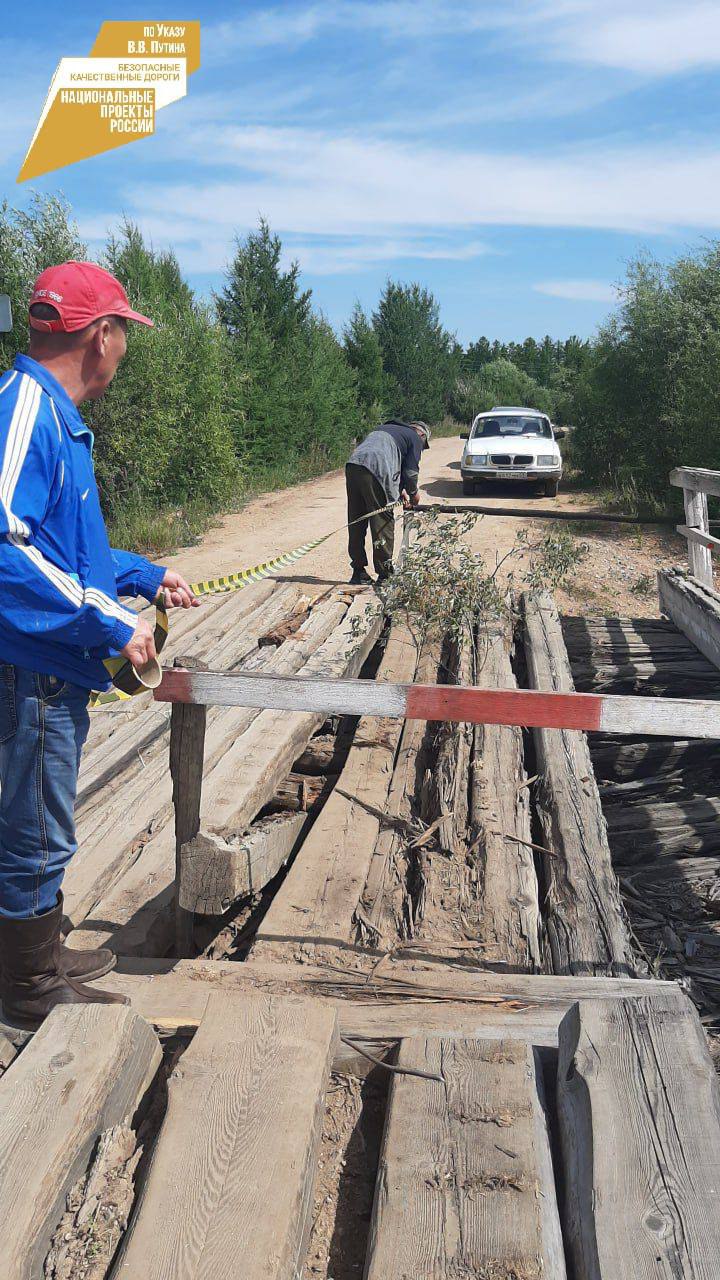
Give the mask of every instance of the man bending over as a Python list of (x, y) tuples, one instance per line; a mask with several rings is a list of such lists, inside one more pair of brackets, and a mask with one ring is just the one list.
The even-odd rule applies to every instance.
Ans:
[(394, 514), (391, 505), (401, 499), (406, 507), (419, 505), (418, 483), (421, 452), (430, 445), (430, 430), (425, 422), (390, 420), (371, 432), (356, 448), (346, 465), (349, 535), (349, 553), (352, 569), (351, 584), (364, 584), (373, 581), (367, 572), (366, 535), (369, 523), (371, 533), (374, 567), (379, 581), (386, 579), (392, 571), (394, 543)]

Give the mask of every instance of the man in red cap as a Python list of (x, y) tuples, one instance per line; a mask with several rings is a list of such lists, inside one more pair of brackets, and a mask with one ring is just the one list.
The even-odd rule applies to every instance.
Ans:
[(156, 655), (150, 624), (120, 602), (119, 595), (140, 595), (151, 601), (162, 588), (168, 607), (198, 604), (184, 578), (137, 555), (109, 548), (92, 464), (93, 437), (77, 407), (104, 394), (126, 350), (128, 322), (154, 323), (131, 308), (125, 290), (112, 275), (95, 264), (70, 261), (44, 271), (37, 280), (29, 304), (30, 348), (0, 380), (0, 957), (4, 1014), (11, 1022), (34, 1029), (57, 1003), (113, 1002), (122, 998), (83, 985), (107, 972), (115, 963), (111, 951), (69, 951), (61, 941), (62, 883), (65, 867), (76, 850), (74, 811), (80, 755), (88, 730), (88, 694), (110, 686), (103, 660), (120, 652), (138, 669)]

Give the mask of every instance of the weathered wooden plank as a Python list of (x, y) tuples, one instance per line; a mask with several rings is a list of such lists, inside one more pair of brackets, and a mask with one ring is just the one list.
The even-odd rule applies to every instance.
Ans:
[(598, 778), (616, 781), (619, 785), (629, 781), (643, 779), (661, 771), (671, 774), (700, 769), (709, 758), (718, 762), (719, 749), (713, 744), (684, 739), (662, 741), (623, 742), (606, 740), (592, 743), (591, 752), (595, 773)]
[[(142, 769), (135, 778), (119, 778), (113, 804), (107, 802), (111, 792), (97, 796), (78, 822), (79, 850), (69, 865), (64, 882), (65, 910), (76, 926), (107, 895), (126, 870), (132, 872), (139, 848), (145, 857), (150, 835), (155, 836), (171, 817), (171, 787), (167, 764), (167, 745), (160, 739), (142, 761)], [(279, 650), (260, 650), (247, 663), (282, 671), (298, 671), (308, 656), (328, 638), (339, 621), (345, 616), (346, 605), (328, 600), (313, 610), (301, 632)], [(214, 708), (209, 712), (205, 759), (206, 774), (219, 763), (234, 740), (255, 718), (255, 712), (224, 711)]]
[(438, 1074), (443, 1083), (401, 1075), (393, 1078), (377, 1183), (366, 1273), (367, 1280), (407, 1280), (408, 1276), (446, 1280), (475, 1276), (515, 1276), (535, 1280), (544, 1275), (563, 1280), (566, 1274), (546, 1121), (538, 1090), (539, 1065), (530, 1045), (510, 1041), (418, 1037), (401, 1041), (398, 1063), (401, 1067)]
[[(429, 824), (440, 819), (436, 839), (443, 853), (458, 857), (465, 846), (468, 818), (468, 773), (473, 730), (471, 725), (460, 721), (447, 721), (436, 726), (432, 767), (426, 774), (422, 795), (422, 817)], [(467, 686), (473, 677), (474, 653), (474, 638), (466, 631), (459, 642), (454, 642), (447, 657), (447, 669), (443, 674), (452, 684)]]
[(135, 1009), (165, 1032), (199, 1024), (210, 992), (220, 989), (226, 993), (259, 990), (274, 994), (313, 996), (337, 1009), (343, 1034), (387, 1042), (411, 1034), (457, 1033), (472, 1036), (492, 1034), (524, 1038), (541, 1045), (557, 1046), (557, 1026), (572, 1003), (583, 998), (652, 996), (674, 988), (674, 984), (644, 979), (535, 975), (486, 972), (473, 965), (448, 964), (446, 953), (435, 961), (387, 959), (373, 978), (378, 956), (350, 947), (346, 965), (247, 960), (244, 964), (202, 960), (175, 961), (120, 958), (118, 969), (103, 978), (101, 985), (129, 996)]
[(264, 806), (264, 813), (269, 814), (274, 813), (297, 812), (308, 813), (316, 807), (337, 779), (321, 776), (307, 776), (291, 771), (278, 785), (274, 793)]
[[(705, 826), (715, 824), (720, 830), (720, 798), (696, 794), (675, 798), (671, 790), (666, 801), (640, 798), (633, 804), (631, 795), (626, 803), (612, 803), (607, 808), (608, 829), (615, 834), (623, 832), (637, 836), (648, 831), (664, 831), (671, 832), (683, 826)], [(638, 849), (638, 859), (642, 858), (642, 849)]]
[(18, 1045), (4, 1032), (0, 1031), (0, 1076), (6, 1071), (16, 1057), (19, 1050)]
[[(542, 855), (546, 883), (545, 922), (552, 969), (557, 973), (633, 974), (634, 959), (617, 882), (613, 871), (605, 821), (585, 734), (565, 730), (535, 729), (534, 736), (541, 780), (537, 793), (543, 845), (556, 856)], [(557, 610), (550, 595), (543, 593), (523, 598), (529, 684), (536, 689), (572, 691), (573, 683)]]
[(312, 738), (303, 752), (293, 764), (293, 769), (299, 773), (311, 776), (332, 774), (338, 772), (337, 761), (341, 746), (339, 735), (331, 734), (320, 734)]
[[(683, 497), (686, 523), (700, 535), (708, 533), (709, 527), (707, 494), (700, 489), (683, 487)], [(711, 552), (707, 543), (691, 537), (688, 543), (688, 557), (690, 574), (706, 586), (713, 588), (713, 566)]]
[(641, 864), (618, 868), (622, 885), (627, 884), (641, 894), (641, 903), (645, 894), (650, 905), (654, 890), (660, 890), (661, 895), (668, 895), (668, 900), (672, 905), (673, 899), (666, 882), (670, 880), (677, 886), (678, 898), (681, 894), (684, 884), (692, 894), (702, 892), (703, 900), (706, 895), (700, 888), (703, 881), (708, 889), (717, 885), (720, 877), (720, 856), (704, 855), (699, 857), (684, 857), (676, 859), (664, 857), (651, 858)]
[(54, 1010), (0, 1082), (0, 1250), (3, 1280), (35, 1280), (43, 1274), (43, 1263), (52, 1235), (62, 1216), (67, 1193), (86, 1167), (98, 1134), (116, 1124), (128, 1123), (160, 1064), (160, 1046), (152, 1027), (127, 1006), (93, 1004), (62, 1006)]
[[(163, 656), (165, 663), (180, 651), (223, 669), (234, 669), (256, 650), (258, 636), (268, 623), (281, 618), (293, 606), (298, 594), (297, 585), (260, 583), (235, 595), (206, 598), (198, 609), (174, 611)], [(80, 770), (78, 793), (78, 816), (100, 790), (105, 796), (122, 773), (127, 778), (142, 768), (142, 758), (169, 726), (168, 716), (157, 715), (158, 707), (149, 694), (94, 712)], [(255, 590), (261, 587), (265, 589), (258, 595)]]
[[(506, 965), (514, 969), (537, 969), (541, 967), (539, 896), (531, 837), (529, 793), (525, 768), (522, 732), (518, 727), (476, 726), (473, 748), (470, 795), (471, 846), (476, 852), (481, 880), (478, 895), (476, 936), (483, 944), (482, 959), (484, 963)], [(484, 632), (479, 638), (477, 678), (487, 685), (511, 688), (516, 684), (509, 653), (511, 639), (508, 628)]]
[[(160, 914), (170, 908), (174, 878), (174, 839), (166, 826), (169, 804), (166, 811), (149, 819), (154, 824), (139, 857), (131, 859), (124, 874), (110, 882), (109, 889), (94, 900), (79, 868), (76, 873), (85, 915), (93, 913), (74, 942), (81, 946), (112, 945), (125, 952), (164, 954), (170, 940), (156, 937)], [(209, 826), (208, 815), (218, 813), (220, 805), (236, 799), (244, 805), (243, 827), (248, 825), (267, 801), (307, 740), (292, 723), (293, 741), (285, 742), (283, 717), (271, 726), (264, 720), (264, 733), (250, 737), (247, 731), (259, 717), (256, 712), (227, 709), (216, 714), (207, 733), (205, 759), (206, 766), (201, 815), (204, 828)], [(364, 614), (369, 592), (345, 613), (345, 606), (328, 600), (314, 610), (302, 630), (278, 649), (261, 650), (262, 661), (296, 669), (317, 659), (320, 669), (325, 662), (332, 669), (358, 671), (382, 623), (377, 611), (364, 631)], [(156, 791), (169, 790), (166, 762), (160, 760)], [(303, 726), (309, 737), (318, 722), (308, 716)], [(360, 617), (360, 637), (354, 634), (353, 617)]]
[[(228, 752), (207, 786), (209, 822), (207, 827), (220, 833), (242, 831), (270, 798), (278, 785), (317, 728), (324, 722), (325, 714), (263, 710), (255, 719), (240, 743)], [(371, 592), (356, 596), (344, 619), (323, 645), (316, 649), (303, 666), (303, 676), (310, 681), (358, 674), (380, 633), (383, 621), (379, 603)], [(288, 646), (296, 642), (296, 638), (287, 641), (277, 652), (280, 656)], [(248, 760), (252, 760), (252, 769), (248, 769)]]
[[(720, 595), (712, 589), (691, 578), (686, 572), (678, 568), (658, 571), (658, 591), (660, 608), (672, 621), (716, 667), (720, 667)], [(677, 736), (684, 736), (682, 729), (678, 727)]]
[(312, 603), (309, 596), (301, 596), (291, 614), (283, 619), (280, 623), (268, 631), (263, 633), (258, 639), (258, 647), (277, 647), (297, 631), (302, 625), (307, 616)]
[[(264, 954), (268, 944), (291, 939), (349, 941), (354, 935), (353, 920), (373, 854), (391, 782), (395, 754), (402, 727), (400, 722), (361, 719), (352, 746), (340, 777), (262, 923), (252, 954)], [(391, 631), (378, 674), (414, 674), (417, 657), (415, 643), (405, 627), (393, 627)]]
[(686, 997), (679, 991), (664, 996), (636, 1001), (582, 1001), (571, 1009), (561, 1024), (559, 1036), (558, 1106), (564, 1169), (565, 1201), (564, 1226), (577, 1280), (614, 1280), (618, 1277), (666, 1277), (673, 1280), (715, 1280), (720, 1256), (720, 1163), (720, 1090), (697, 1014)]
[[(355, 920), (358, 939), (380, 948), (395, 945), (398, 939), (412, 931), (411, 906), (408, 889), (408, 829), (406, 825), (415, 815), (421, 789), (420, 782), (428, 726), (425, 722), (406, 720), (402, 726), (385, 806), (386, 823), (378, 822), (374, 847)], [(437, 679), (441, 648), (440, 641), (426, 642), (419, 653), (416, 677), (421, 680)]]
[[(176, 883), (175, 906), (175, 953), (179, 956), (190, 956), (194, 953), (192, 909), (186, 910), (180, 900), (180, 857), (183, 846), (194, 839), (199, 830), (207, 712), (207, 708), (173, 705), (171, 716), (169, 763), (172, 785), (172, 800), (175, 818), (175, 863)], [(188, 657), (175, 660), (188, 669), (198, 669), (200, 661)]]
[(672, 470), (669, 479), (672, 486), (687, 489), (693, 489), (714, 496), (720, 496), (720, 472), (710, 469), (682, 466)]
[(307, 813), (301, 812), (268, 817), (260, 820), (235, 842), (229, 843), (214, 833), (200, 832), (183, 850), (183, 874), (180, 883), (180, 906), (190, 912), (205, 915), (221, 915), (240, 898), (258, 892), (274, 877), (289, 858), (307, 822)]
[(213, 994), (196, 1035), (168, 1082), (168, 1110), (114, 1277), (150, 1280), (237, 1280), (288, 1280), (300, 1274), (309, 1232), (316, 1158), (321, 1135), (324, 1094), (338, 1037), (334, 1011), (307, 1000), (295, 1004), (270, 996), (228, 996)]
[(167, 669), (154, 695), (160, 701), (255, 707), (294, 713), (318, 713), (324, 718), (330, 715), (372, 715), (382, 717), (583, 730), (635, 735), (642, 733), (663, 736), (676, 732), (687, 737), (720, 737), (720, 705), (712, 700), (604, 695), (566, 691), (480, 689), (466, 686), (406, 684), (308, 676), (283, 676), (254, 672), (224, 673), (220, 672), (196, 673)]
[(710, 747), (707, 751), (707, 759), (693, 769), (662, 772), (623, 782), (603, 782), (599, 785), (604, 809), (610, 825), (612, 816), (625, 809), (637, 812), (646, 806), (653, 806), (663, 802), (678, 805), (700, 805), (717, 789), (718, 766), (717, 751)]
[(703, 531), (699, 528), (681, 524), (675, 526), (678, 533), (690, 542), (707, 549), (710, 551), (720, 549), (720, 539)]
[(627, 810), (614, 806), (608, 812), (608, 826), (615, 867), (639, 865), (650, 859), (682, 860), (687, 857), (718, 852), (720, 848), (720, 801), (698, 798), (696, 802), (686, 806), (676, 805), (628, 806)]
[(563, 631), (570, 657), (575, 684), (578, 690), (624, 694), (662, 695), (672, 699), (696, 696), (716, 700), (720, 694), (720, 672), (674, 624), (668, 620), (586, 619), (564, 617)]

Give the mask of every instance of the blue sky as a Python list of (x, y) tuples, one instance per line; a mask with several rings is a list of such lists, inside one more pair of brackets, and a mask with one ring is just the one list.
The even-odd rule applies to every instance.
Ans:
[(183, 14), (127, 4), (112, 17), (202, 21), (202, 68), (190, 79), (188, 98), (159, 113), (156, 136), (19, 186), (14, 182), (58, 59), (89, 52), (101, 19), (95, 4), (34, 1), (2, 24), (0, 93), (0, 193), (13, 204), (27, 203), (32, 189), (66, 193), (93, 254), (123, 212), (137, 221), (156, 246), (172, 245), (193, 285), (204, 294), (218, 285), (234, 239), (266, 216), (312, 287), (316, 303), (339, 329), (357, 299), (371, 311), (386, 278), (421, 281), (437, 295), (445, 324), (461, 338), (589, 335), (610, 309), (627, 260), (645, 249), (665, 261), (716, 236), (720, 225), (720, 6), (716, 0), (555, 0), (330, 0), (291, 0), (285, 3), (199, 3)]

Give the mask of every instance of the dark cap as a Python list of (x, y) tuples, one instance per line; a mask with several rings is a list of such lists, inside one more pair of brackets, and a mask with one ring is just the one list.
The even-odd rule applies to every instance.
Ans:
[(423, 448), (426, 449), (430, 447), (431, 432), (429, 426), (423, 420), (413, 420), (408, 424), (423, 434), (425, 438)]

